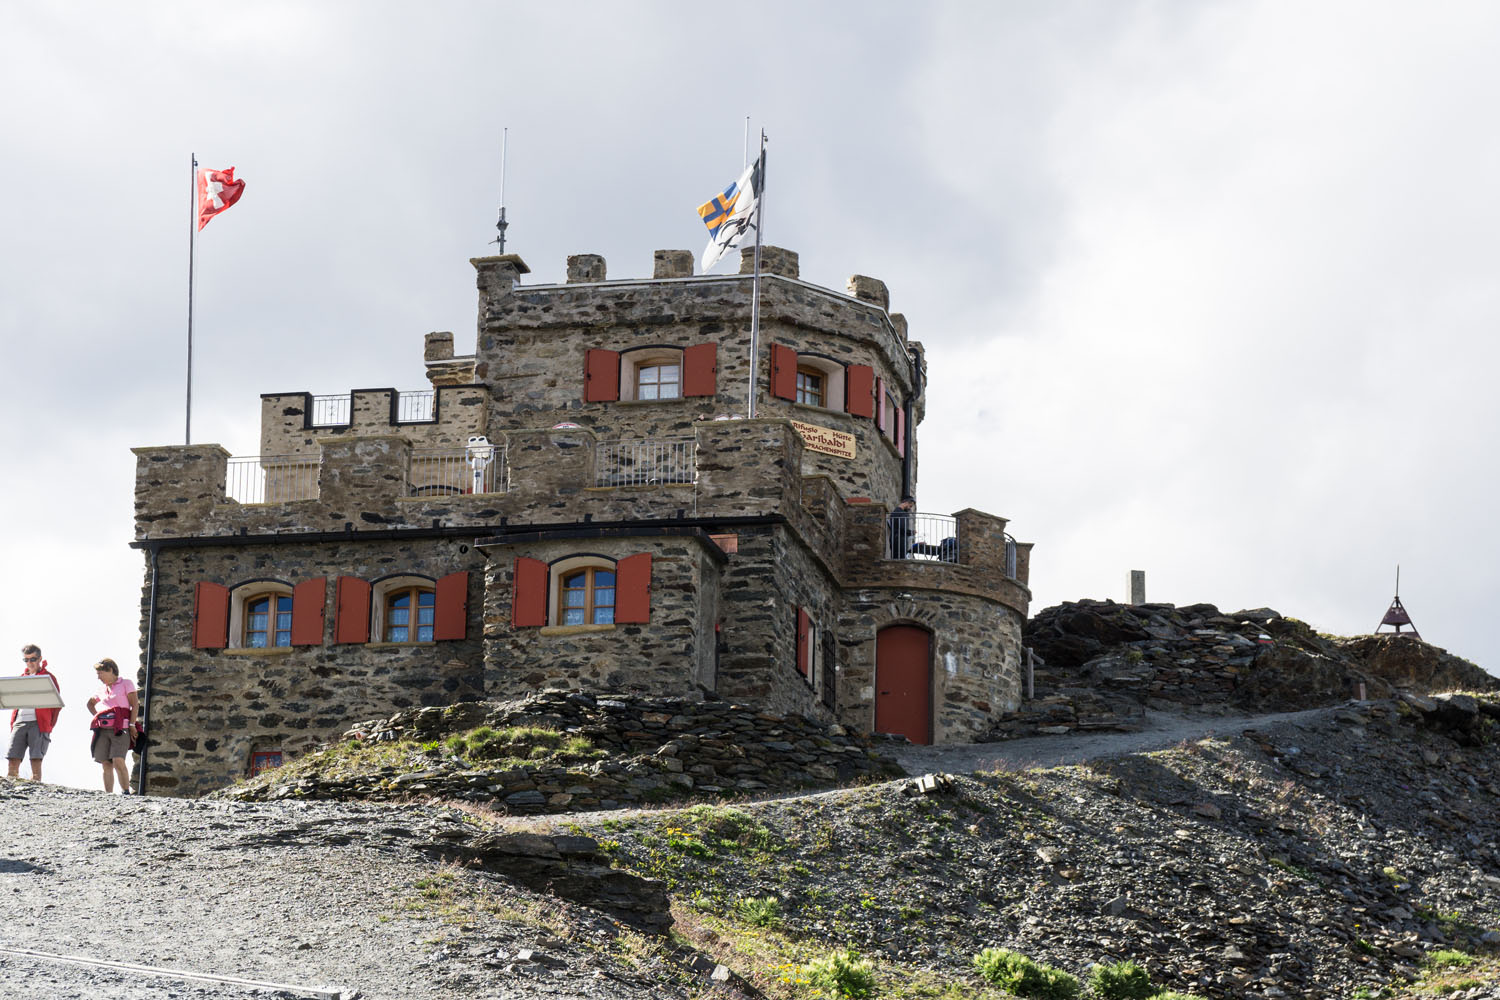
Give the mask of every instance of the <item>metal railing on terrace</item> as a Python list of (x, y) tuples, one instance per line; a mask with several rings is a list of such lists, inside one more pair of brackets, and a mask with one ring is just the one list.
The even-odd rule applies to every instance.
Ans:
[[(318, 427), (350, 426), (352, 418), (352, 393), (332, 395), (317, 395), (312, 397), (311, 412), (311, 426)], [(435, 389), (398, 391), (396, 402), (396, 422), (401, 423), (429, 422), (435, 419)]]
[(397, 423), (405, 423), (429, 421), (434, 420), (435, 390), (399, 391), (397, 403)]
[(595, 449), (595, 486), (627, 486), (684, 483), (693, 483), (696, 478), (695, 440), (647, 440), (600, 442)]
[(412, 450), (407, 495), (420, 496), (503, 493), (507, 488), (507, 465), (504, 444), (467, 449)]
[(243, 504), (276, 503), (317, 498), (319, 494), (319, 458), (303, 456), (254, 456), (232, 458), (227, 461), (226, 496)]
[(895, 511), (888, 516), (886, 529), (885, 559), (913, 559), (953, 563), (960, 562), (957, 522), (956, 518), (949, 515), (927, 514), (910, 511)]
[(333, 426), (348, 426), (351, 422), (351, 394), (312, 396), (311, 425), (320, 427)]

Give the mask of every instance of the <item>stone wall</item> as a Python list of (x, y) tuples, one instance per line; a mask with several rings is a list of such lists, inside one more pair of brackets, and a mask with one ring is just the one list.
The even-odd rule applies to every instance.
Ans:
[[(436, 578), (462, 569), (469, 572), (469, 606), (478, 607), (482, 598), (483, 556), (471, 547), (443, 539), (301, 543), (292, 538), (284, 544), (167, 549), (159, 553), (154, 667), (150, 685), (148, 791), (172, 794), (201, 794), (244, 775), (252, 749), (296, 750), (336, 737), (357, 719), (423, 705), (440, 705), (484, 696), (481, 637), (473, 624), (468, 638), (425, 645), (333, 642), (337, 574), (373, 581), (400, 573)], [(194, 584), (207, 581), (231, 587), (231, 602), (266, 581), (289, 585), (320, 577), (327, 578), (323, 642), (319, 645), (269, 649), (194, 649), (191, 643)], [(149, 567), (142, 601), (143, 623), (150, 603)], [(142, 667), (137, 685), (147, 684)]]
[[(623, 530), (610, 537), (593, 537), (490, 539), (481, 544), (489, 559), (484, 590), (483, 621), (486, 696), (493, 698), (514, 697), (547, 687), (597, 691), (617, 690), (681, 696), (698, 694), (700, 678), (714, 675), (714, 619), (702, 620), (699, 615), (716, 612), (716, 601), (703, 601), (701, 594), (719, 591), (717, 548), (703, 533), (686, 529), (675, 535), (632, 536)], [(650, 624), (516, 626), (512, 623), (515, 558), (524, 557), (550, 563), (570, 557), (595, 556), (612, 562), (644, 552), (651, 554)], [(549, 621), (556, 621), (557, 581), (554, 572), (548, 597)]]
[(892, 588), (860, 588), (844, 594), (838, 629), (840, 652), (839, 700), (841, 721), (863, 729), (874, 729), (875, 692), (878, 685), (876, 646), (878, 631), (889, 625), (917, 625), (932, 632), (934, 743), (974, 741), (990, 730), (997, 714), (1013, 709), (1021, 698), (1021, 631), (1025, 615), (994, 600), (947, 590)]

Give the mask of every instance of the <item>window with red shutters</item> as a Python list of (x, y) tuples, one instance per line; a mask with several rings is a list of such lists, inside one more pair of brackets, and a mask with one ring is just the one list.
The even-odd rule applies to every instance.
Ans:
[(547, 563), (526, 557), (517, 557), (514, 564), (512, 606), (512, 626), (517, 627), (539, 627), (547, 624), (547, 599), (549, 583), (549, 568)]
[(650, 589), (652, 558), (651, 553), (639, 553), (619, 560), (616, 565), (617, 586), (615, 617), (615, 623), (648, 623), (650, 615)]
[(434, 641), (465, 639), (467, 634), (468, 574), (465, 570), (438, 578), (435, 587), (435, 606)]
[(703, 397), (716, 395), (717, 354), (717, 343), (706, 343), (686, 347), (683, 351), (683, 395), (687, 397)]
[(326, 608), (326, 578), (317, 578), (299, 582), (293, 587), (292, 602), (292, 617), (290, 643), (295, 646), (322, 645), (324, 640)]
[(192, 643), (194, 648), (207, 649), (221, 649), (227, 647), (230, 604), (230, 592), (227, 586), (201, 580), (195, 586), (192, 631)]
[(614, 401), (619, 399), (619, 389), (620, 369), (619, 352), (602, 349), (588, 349), (585, 358), (585, 381), (584, 398), (586, 402), (605, 401)]
[(846, 412), (854, 416), (869, 418), (874, 415), (875, 383), (873, 368), (865, 365), (849, 365), (847, 371)]
[(773, 397), (792, 401), (796, 400), (796, 377), (798, 360), (796, 350), (786, 345), (774, 343), (771, 346), (771, 393)]
[(796, 667), (799, 673), (806, 677), (810, 677), (811, 661), (811, 645), (810, 641), (811, 619), (804, 608), (798, 607), (796, 613)]
[(339, 577), (336, 582), (335, 595), (335, 643), (368, 643), (370, 636), (371, 583), (352, 577)]

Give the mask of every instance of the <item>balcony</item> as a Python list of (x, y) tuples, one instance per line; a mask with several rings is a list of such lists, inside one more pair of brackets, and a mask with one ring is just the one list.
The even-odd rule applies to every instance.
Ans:
[(913, 559), (939, 562), (960, 563), (958, 522), (955, 516), (897, 510), (889, 515), (885, 534), (885, 559)]
[(430, 496), (504, 493), (507, 489), (507, 467), (505, 446), (501, 444), (466, 449), (414, 450), (411, 454), (407, 496)]
[(594, 485), (598, 487), (634, 486), (693, 483), (696, 479), (696, 452), (694, 440), (649, 439), (629, 441), (601, 442), (596, 445)]
[[(331, 395), (316, 395), (311, 397), (310, 427), (349, 427), (352, 422), (354, 392)], [(435, 420), (435, 391), (431, 389), (395, 392), (394, 422), (398, 424), (431, 422)]]
[(225, 496), (242, 504), (270, 504), (317, 498), (319, 494), (319, 473), (320, 461), (317, 457), (295, 456), (260, 456), (229, 458), (226, 463)]

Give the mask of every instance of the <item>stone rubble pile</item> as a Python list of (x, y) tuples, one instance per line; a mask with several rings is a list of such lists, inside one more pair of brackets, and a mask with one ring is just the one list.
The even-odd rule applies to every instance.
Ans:
[(356, 725), (344, 738), (376, 743), (404, 739), (430, 745), (479, 727), (539, 726), (587, 739), (603, 756), (589, 761), (541, 761), (498, 768), (483, 767), (440, 749), (424, 756), (420, 767), (408, 770), (389, 765), (348, 775), (317, 766), (318, 751), (286, 774), (273, 771), (215, 794), (225, 798), (253, 801), (294, 798), (391, 800), (418, 797), (472, 801), (518, 815), (627, 807), (693, 797), (714, 798), (847, 783), (864, 778), (900, 775), (900, 767), (876, 751), (876, 741), (804, 717), (772, 715), (727, 702), (647, 698), (629, 695), (598, 697), (582, 692), (547, 691), (516, 701), (422, 708)]
[[(1423, 958), (1442, 948), (1487, 955), (1500, 946), (1494, 901), (1500, 897), (1500, 742), (1500, 697), (1411, 695), (1388, 701), (1344, 704), (1296, 721), (1269, 721), (1242, 732), (1188, 742), (1169, 750), (1096, 760), (1082, 766), (950, 776), (922, 794), (908, 781), (849, 791), (838, 797), (758, 803), (743, 808), (770, 831), (771, 855), (684, 856), (670, 876), (711, 896), (705, 905), (732, 911), (738, 899), (775, 897), (786, 934), (850, 942), (863, 953), (961, 976), (982, 946), (1005, 946), (1082, 976), (1093, 963), (1131, 959), (1146, 965), (1154, 982), (1216, 1000), (1389, 995), (1380, 990), (1420, 976)], [(611, 826), (624, 867), (649, 863), (663, 825), (682, 820), (644, 815), (625, 828)], [(1496, 997), (1493, 984), (1454, 997)]]
[(1034, 695), (994, 728), (989, 738), (1001, 739), (1074, 730), (1140, 728), (1147, 710), (1288, 711), (1335, 704), (1358, 695), (1362, 683), (1367, 699), (1391, 698), (1401, 690), (1424, 692), (1457, 688), (1494, 691), (1500, 682), (1471, 663), (1409, 635), (1372, 635), (1345, 639), (1320, 635), (1303, 623), (1266, 608), (1225, 613), (1209, 603), (1178, 607), (1168, 604), (1121, 605), (1111, 601), (1080, 600), (1044, 609), (1026, 623), (1024, 641), (1043, 661), (1034, 672)]

